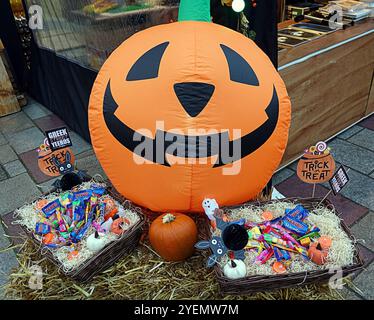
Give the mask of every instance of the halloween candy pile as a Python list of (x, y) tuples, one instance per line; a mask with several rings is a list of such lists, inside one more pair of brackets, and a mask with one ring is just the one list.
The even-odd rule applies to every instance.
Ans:
[(19, 219), (17, 223), (24, 225), (40, 241), (42, 246), (51, 251), (67, 271), (73, 270), (100, 251), (109, 243), (117, 239), (139, 220), (137, 213), (124, 209), (122, 205), (106, 193), (106, 187), (103, 183), (87, 182), (79, 186), (74, 190), (61, 193), (53, 193), (29, 205), (24, 206), (16, 211)]
[[(340, 226), (340, 220), (332, 210), (322, 206), (309, 211), (300, 205), (280, 201), (265, 205), (264, 207), (248, 206), (230, 210), (227, 215), (230, 222), (242, 223), (248, 234), (248, 241), (244, 249), (244, 254), (242, 258), (246, 267), (246, 275), (267, 275), (308, 271), (320, 269), (337, 268), (353, 264), (354, 248), (352, 242)], [(222, 268), (232, 259), (239, 259), (235, 256), (235, 252), (229, 252), (221, 258)], [(217, 228), (213, 235), (220, 235), (221, 231)]]

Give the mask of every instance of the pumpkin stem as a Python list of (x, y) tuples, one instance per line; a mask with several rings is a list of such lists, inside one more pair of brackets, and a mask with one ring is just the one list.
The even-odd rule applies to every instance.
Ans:
[(210, 5), (210, 0), (182, 0), (180, 1), (178, 21), (198, 21), (211, 22)]
[(231, 260), (231, 267), (234, 268), (238, 265), (233, 261), (235, 260)]
[(95, 231), (95, 238), (98, 239), (100, 238), (98, 231)]
[(173, 222), (176, 218), (173, 214), (169, 213), (165, 215), (164, 215), (162, 219), (162, 220), (164, 224)]

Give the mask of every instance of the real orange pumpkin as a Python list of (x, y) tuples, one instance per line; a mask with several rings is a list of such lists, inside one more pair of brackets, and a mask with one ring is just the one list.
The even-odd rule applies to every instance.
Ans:
[(149, 230), (149, 237), (151, 244), (154, 249), (161, 257), (167, 261), (181, 261), (190, 257), (194, 252), (194, 246), (197, 241), (197, 228), (194, 220), (186, 215), (179, 213), (168, 213), (156, 218), (152, 223)]

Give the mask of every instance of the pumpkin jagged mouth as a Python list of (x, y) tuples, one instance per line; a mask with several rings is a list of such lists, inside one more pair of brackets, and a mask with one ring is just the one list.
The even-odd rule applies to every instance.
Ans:
[[(133, 153), (151, 162), (166, 166), (170, 166), (165, 155), (187, 158), (205, 158), (215, 156), (219, 156), (213, 167), (220, 167), (237, 161), (249, 155), (261, 147), (272, 135), (277, 125), (279, 114), (279, 99), (275, 88), (273, 85), (273, 93), (271, 101), (265, 110), (268, 118), (262, 125), (250, 133), (240, 138), (230, 141), (228, 132), (217, 133), (197, 136), (183, 135), (157, 130), (154, 138), (143, 135), (132, 129), (116, 117), (115, 113), (119, 106), (114, 99), (111, 90), (110, 82), (108, 82), (103, 103), (103, 113), (105, 122), (107, 127), (113, 136), (125, 147)], [(155, 152), (141, 152), (140, 144), (151, 146)], [(182, 147), (178, 146), (179, 143)]]

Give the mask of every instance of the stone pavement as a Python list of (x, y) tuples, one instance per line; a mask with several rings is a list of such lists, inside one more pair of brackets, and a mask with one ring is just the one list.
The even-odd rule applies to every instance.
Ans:
[[(0, 219), (2, 223), (0, 227), (0, 298), (2, 294), (1, 286), (6, 283), (11, 269), (17, 265), (16, 257), (12, 248), (4, 250), (21, 241), (17, 235), (21, 233), (20, 228), (12, 225), (12, 211), (51, 189), (54, 180), (38, 171), (36, 148), (44, 141), (44, 131), (50, 129), (65, 125), (62, 120), (34, 100), (29, 99), (29, 104), (20, 112), (0, 119)], [(373, 263), (374, 253), (373, 231), (374, 195), (374, 114), (358, 124), (347, 130), (329, 143), (336, 161), (350, 169), (348, 174), (351, 180), (338, 196), (331, 195), (327, 197), (332, 201), (344, 220), (348, 224), (359, 243), (360, 253), (365, 262), (365, 270), (354, 276), (353, 282), (356, 288), (344, 288), (341, 292), (342, 296), (348, 299), (374, 299)], [(274, 175), (274, 184), (279, 191), (286, 196), (312, 196), (312, 187), (300, 181), (295, 174), (296, 164), (292, 164)], [(91, 146), (75, 133), (70, 131), (73, 144), (73, 150), (77, 160), (77, 167), (88, 171), (90, 175), (98, 174), (105, 175), (94, 154)], [(323, 197), (329, 191), (328, 184), (316, 186), (316, 196)]]

